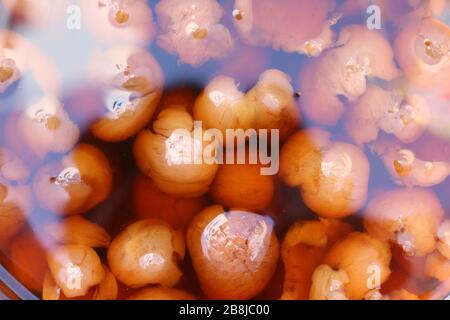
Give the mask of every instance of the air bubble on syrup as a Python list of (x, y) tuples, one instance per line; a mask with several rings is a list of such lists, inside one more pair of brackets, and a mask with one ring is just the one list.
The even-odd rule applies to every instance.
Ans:
[[(268, 249), (273, 226), (271, 220), (262, 216), (246, 212), (234, 211), (220, 214), (205, 227), (201, 239), (203, 253), (211, 262), (221, 266), (223, 268), (228, 266), (232, 267), (234, 272), (242, 271), (253, 272), (258, 270)], [(226, 259), (234, 262), (230, 265), (222, 262)]]
[(77, 168), (73, 167), (69, 167), (62, 170), (57, 177), (53, 177), (51, 178), (51, 182), (57, 185), (67, 186), (73, 184), (78, 184), (82, 182), (80, 171)]

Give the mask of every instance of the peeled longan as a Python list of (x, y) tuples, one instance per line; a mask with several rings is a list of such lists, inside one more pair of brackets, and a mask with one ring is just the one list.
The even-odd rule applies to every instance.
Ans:
[(182, 275), (182, 273), (177, 264), (184, 259), (185, 245), (182, 231), (174, 231), (169, 225), (162, 221), (158, 220), (147, 219), (139, 221), (130, 225), (115, 238), (108, 249), (108, 260), (111, 270), (118, 280), (130, 287), (135, 288), (142, 287), (148, 284), (156, 284), (166, 287), (174, 286), (179, 280)]
[[(40, 90), (49, 94), (55, 95), (59, 93), (60, 87), (60, 74), (56, 65), (45, 52), (35, 46), (26, 39), (17, 33), (9, 30), (2, 29), (0, 32), (0, 94), (6, 91), (8, 87), (15, 83), (20, 79), (26, 79), (35, 82)], [(27, 79), (31, 73), (32, 79)], [(56, 9), (54, 4), (53, 9)]]
[(159, 114), (153, 125), (153, 131), (145, 130), (139, 134), (134, 144), (133, 152), (138, 166), (142, 172), (153, 180), (158, 188), (164, 192), (175, 196), (186, 197), (197, 197), (207, 192), (215, 176), (218, 166), (214, 158), (215, 154), (215, 146), (209, 155), (206, 148), (211, 148), (215, 143), (202, 142), (202, 137), (196, 137), (194, 133), (194, 124), (191, 115), (181, 108), (166, 108)]
[(163, 220), (169, 224), (175, 229), (186, 228), (196, 214), (206, 207), (208, 203), (206, 197), (186, 198), (179, 198), (162, 192), (151, 179), (141, 174), (135, 178), (133, 185), (133, 194), (132, 196), (135, 213), (140, 219), (159, 219)]
[(440, 93), (448, 93), (448, 85), (444, 85), (450, 80), (450, 68), (449, 64), (450, 58), (450, 28), (445, 23), (433, 18), (424, 19), (419, 22), (416, 21), (412, 22), (401, 30), (395, 41), (395, 54), (400, 66), (409, 80), (422, 88)]
[(167, 52), (178, 55), (180, 62), (197, 66), (211, 59), (219, 59), (228, 55), (234, 49), (234, 42), (230, 32), (220, 21), (224, 13), (220, 4), (215, 0), (162, 0), (154, 7), (156, 12), (161, 33), (158, 38), (158, 45)]
[(291, 80), (287, 74), (277, 69), (269, 69), (261, 74), (256, 84), (245, 96), (245, 101), (248, 107), (254, 108), (254, 121), (253, 128), (257, 130), (260, 129), (275, 129), (279, 130), (280, 141), (283, 141), (299, 127), (300, 121), (300, 115), (297, 104), (294, 98), (294, 91), (291, 84)]
[(128, 300), (195, 300), (195, 297), (189, 293), (182, 290), (171, 288), (153, 287), (142, 289), (130, 296)]
[(371, 147), (374, 152), (381, 157), (387, 170), (391, 175), (392, 180), (399, 185), (403, 185), (408, 187), (412, 187), (416, 186), (421, 187), (429, 187), (443, 183), (450, 174), (450, 161), (428, 161), (417, 157), (416, 152), (395, 142), (385, 139), (380, 139), (371, 146)]
[[(114, 276), (109, 269), (105, 265), (103, 267), (105, 274), (103, 281), (98, 285), (91, 288), (86, 295), (74, 297), (73, 299), (80, 300), (116, 300), (118, 293), (118, 285), (116, 280)], [(55, 281), (51, 273), (47, 272), (44, 278), (42, 292), (42, 300), (66, 300), (71, 298), (65, 296), (61, 289)]]
[(75, 146), (80, 136), (80, 132), (76, 124), (74, 124), (60, 102), (55, 97), (47, 95), (43, 97), (38, 101), (30, 105), (18, 118), (17, 127), (19, 133), (29, 149), (40, 158), (44, 157), (49, 153), (62, 153), (67, 152)]
[(351, 25), (343, 28), (336, 43), (336, 47), (323, 53), (317, 60), (312, 60), (302, 70), (300, 77), (301, 102), (305, 113), (312, 121), (322, 125), (336, 125), (345, 110), (345, 104), (339, 97), (345, 97), (348, 101), (352, 102), (359, 98), (366, 91), (368, 78), (378, 78), (388, 81), (395, 79), (400, 75), (394, 62), (394, 53), (389, 43), (379, 31), (370, 30), (364, 25)]
[(108, 44), (112, 44), (125, 43), (146, 46), (151, 42), (154, 36), (156, 29), (152, 16), (152, 10), (146, 1), (140, 0), (131, 1), (125, 0), (102, 0), (96, 1), (82, 0), (80, 4), (84, 19), (89, 30), (100, 40)]
[(84, 245), (90, 247), (102, 247), (107, 248), (109, 245), (111, 240), (109, 234), (102, 227), (79, 216), (72, 216), (74, 217), (69, 217), (60, 222), (48, 224), (44, 226), (44, 231), (55, 241), (64, 244)]
[(157, 61), (145, 50), (139, 48), (123, 46), (125, 47), (115, 47), (103, 53), (99, 52), (95, 53), (90, 67), (91, 77), (94, 84), (102, 89), (104, 99), (99, 118), (91, 127), (92, 132), (97, 138), (110, 142), (116, 142), (125, 140), (138, 133), (150, 120), (160, 100), (164, 81), (162, 71)]
[(355, 213), (363, 207), (367, 197), (368, 183), (370, 168), (369, 163), (364, 153), (354, 146), (343, 142), (331, 142), (330, 133), (319, 129), (307, 129), (296, 133), (290, 137), (281, 150), (280, 163), (280, 175), (283, 181), (290, 187), (299, 187), (301, 195), (306, 205), (319, 216), (326, 218), (341, 218)]
[(278, 241), (273, 229), (273, 221), (269, 218), (249, 212), (233, 210), (226, 212), (220, 205), (215, 205), (204, 210), (196, 216), (189, 227), (187, 235), (187, 244), (194, 268), (199, 279), (202, 290), (210, 299), (251, 299), (261, 292), (270, 280), (276, 268), (279, 252)]
[(55, 282), (61, 289), (64, 294), (67, 298), (71, 298), (83, 296), (87, 294), (90, 288), (99, 284), (105, 279), (105, 272), (98, 255), (93, 249), (82, 245), (64, 245), (50, 249), (47, 253), (47, 261), (53, 278)]
[(440, 221), (444, 213), (440, 202), (434, 192), (428, 189), (416, 188), (397, 189), (380, 192), (372, 198), (365, 211), (363, 221), (364, 226), (369, 233), (382, 240), (394, 242), (402, 248), (405, 255), (412, 256), (421, 257), (430, 253), (436, 248), (436, 242), (435, 238), (437, 229)]
[(273, 176), (265, 175), (261, 174), (261, 165), (257, 164), (221, 164), (210, 189), (210, 194), (215, 202), (220, 204), (227, 208), (241, 208), (253, 211), (259, 211), (269, 206), (273, 198), (274, 192), (274, 180)]
[(282, 50), (288, 52), (295, 52), (302, 53), (312, 56), (316, 56), (333, 44), (333, 33), (330, 26), (334, 23), (328, 19), (335, 7), (335, 0), (329, 0), (313, 2), (306, 0), (288, 0), (281, 3), (276, 0), (236, 0), (234, 6), (233, 14), (235, 24), (242, 38), (248, 43), (252, 45), (267, 45), (276, 50)]
[(284, 238), (281, 249), (281, 253), (284, 265), (285, 275), (283, 286), (283, 293), (281, 299), (286, 300), (306, 300), (310, 298), (310, 290), (312, 283), (313, 274), (317, 267), (322, 263), (326, 253), (333, 244), (338, 240), (344, 237), (353, 230), (350, 224), (337, 220), (329, 219), (319, 219), (321, 220), (299, 221), (292, 224)]
[(194, 119), (202, 121), (207, 129), (219, 129), (225, 139), (227, 129), (240, 129), (244, 130), (251, 129), (257, 130), (262, 129), (279, 129), (280, 140), (285, 140), (290, 134), (298, 128), (300, 121), (300, 115), (297, 104), (294, 98), (294, 91), (292, 87), (290, 78), (284, 72), (274, 69), (269, 69), (261, 74), (255, 86), (245, 94), (239, 90), (233, 78), (223, 76), (219, 76), (213, 79), (197, 99), (194, 108)]
[[(358, 300), (363, 299), (368, 292), (373, 289), (371, 286), (379, 286), (386, 281), (390, 274), (391, 251), (388, 243), (380, 240), (366, 233), (354, 232), (338, 242), (330, 249), (323, 262), (334, 270), (343, 271), (348, 277), (348, 281), (344, 285), (344, 293), (347, 298), (354, 300)], [(369, 280), (371, 275), (375, 275), (373, 280), (380, 283), (373, 283)]]
[(225, 139), (227, 129), (241, 129), (246, 130), (253, 127), (255, 115), (252, 106), (248, 105), (244, 98), (244, 93), (239, 90), (238, 86), (233, 78), (225, 76), (217, 76), (210, 81), (203, 91), (198, 97), (195, 102), (193, 110), (193, 115), (195, 120), (200, 120), (207, 129), (219, 129)]
[(367, 143), (376, 140), (380, 131), (395, 135), (401, 142), (410, 143), (418, 139), (424, 132), (428, 125), (429, 121), (430, 108), (425, 98), (413, 93), (402, 92), (401, 90), (386, 90), (374, 85), (368, 85), (365, 93), (348, 108), (345, 119), (345, 129), (354, 142), (359, 145)]
[(85, 213), (104, 201), (110, 193), (112, 188), (112, 171), (108, 160), (100, 149), (91, 145), (83, 144), (79, 144), (75, 149), (58, 161), (47, 164), (39, 169), (34, 179), (33, 186), (33, 192), (39, 204), (43, 207), (58, 214), (65, 215), (72, 215)]

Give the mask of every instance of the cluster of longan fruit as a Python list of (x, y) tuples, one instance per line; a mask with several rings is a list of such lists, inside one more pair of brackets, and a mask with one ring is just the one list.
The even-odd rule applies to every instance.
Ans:
[[(383, 15), (395, 32), (392, 40), (384, 32), (351, 22), (361, 10), (359, 1), (316, 1), (236, 0), (229, 13), (232, 27), (226, 20), (227, 7), (214, 0), (160, 0), (156, 5), (157, 24), (153, 20), (151, 7), (146, 1), (82, 0), (89, 33), (103, 46), (93, 51), (86, 67), (87, 89), (66, 106), (61, 97), (63, 77), (54, 61), (40, 48), (15, 31), (0, 30), (0, 100), (21, 89), (17, 84), (31, 74), (41, 98), (14, 108), (0, 106), (2, 138), (0, 148), (0, 260), (22, 284), (45, 300), (76, 299), (133, 300), (250, 299), (268, 295), (273, 299), (299, 300), (374, 299), (439, 299), (450, 292), (450, 221), (445, 200), (449, 195), (450, 156), (449, 135), (450, 26), (439, 20), (449, 8), (439, 0), (423, 0), (413, 5), (407, 1), (373, 1), (383, 8)], [(184, 87), (167, 90), (163, 63), (144, 49), (158, 33), (158, 47), (194, 67), (233, 55), (241, 42), (252, 58), (252, 47), (263, 46), (306, 57), (297, 80), (288, 72), (265, 65), (252, 71), (252, 84), (244, 90), (231, 73), (214, 74), (200, 90)], [(262, 175), (265, 162), (225, 163), (197, 161), (207, 147), (195, 133), (195, 123), (201, 123), (204, 130), (215, 129), (225, 138), (227, 130), (278, 130), (279, 156), (279, 172), (275, 175)], [(44, 19), (50, 0), (30, 1), (17, 8), (12, 1), (0, 0), (11, 16), (20, 16), (37, 30), (47, 30), (59, 22), (54, 18)], [(118, 191), (129, 194), (126, 205), (132, 212), (116, 230), (91, 214), (103, 205), (111, 216), (123, 209), (107, 207)], [(217, 144), (225, 153), (243, 149), (247, 161), (255, 151), (247, 139), (228, 148), (228, 137)], [(132, 159), (131, 169), (116, 163), (123, 151)], [(127, 192), (118, 176), (128, 176), (133, 183)], [(429, 290), (418, 284), (437, 280), (438, 285)], [(64, 12), (64, 0), (53, 9)], [(389, 181), (377, 182), (380, 175)], [(180, 128), (187, 136), (178, 135)]]

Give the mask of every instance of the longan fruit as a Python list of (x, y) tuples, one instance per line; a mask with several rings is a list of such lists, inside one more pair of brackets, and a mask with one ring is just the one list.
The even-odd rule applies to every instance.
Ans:
[(152, 55), (142, 49), (124, 46), (125, 47), (115, 47), (98, 56), (94, 56), (91, 68), (92, 77), (95, 84), (100, 86), (104, 96), (103, 113), (91, 127), (92, 134), (102, 140), (110, 142), (117, 142), (125, 140), (135, 135), (144, 128), (153, 115), (161, 98), (164, 80), (161, 68)]
[(99, 284), (105, 279), (105, 271), (98, 255), (92, 248), (81, 245), (64, 245), (52, 248), (47, 253), (47, 262), (53, 278), (55, 282), (61, 289), (64, 294), (67, 298), (81, 297), (87, 294), (90, 288)]
[(153, 124), (153, 130), (143, 130), (137, 137), (134, 144), (133, 151), (136, 162), (141, 172), (152, 179), (161, 191), (179, 197), (198, 197), (206, 193), (215, 176), (218, 166), (215, 160), (204, 156), (205, 149), (214, 145), (205, 143), (194, 135), (194, 123), (190, 114), (182, 108), (173, 107), (162, 110)]
[(284, 238), (281, 248), (281, 255), (283, 260), (285, 275), (283, 286), (283, 293), (281, 299), (286, 300), (305, 300), (309, 299), (313, 273), (322, 262), (329, 248), (338, 240), (344, 237), (353, 230), (350, 224), (338, 220), (328, 219), (321, 219), (319, 220), (299, 221), (292, 224)]
[(291, 136), (282, 148), (280, 158), (280, 177), (289, 187), (299, 187), (300, 193), (306, 205), (314, 212), (323, 218), (342, 218), (354, 214), (364, 206), (367, 198), (370, 169), (369, 161), (363, 152), (355, 146), (344, 142), (332, 142), (330, 133), (321, 129), (313, 128), (300, 131)]
[(150, 284), (158, 284), (164, 287), (171, 287), (178, 283), (182, 273), (177, 263), (183, 261), (185, 250), (185, 244), (182, 232), (173, 230), (168, 224), (160, 220), (146, 219), (134, 223), (125, 228), (112, 242), (108, 250), (107, 257), (112, 272), (117, 278), (121, 282), (132, 288), (138, 288)]
[(380, 240), (366, 233), (353, 232), (343, 239), (337, 242), (329, 251), (324, 259), (324, 263), (335, 270), (342, 270), (347, 274), (349, 281), (345, 284), (344, 289), (345, 294), (349, 299), (356, 300), (363, 299), (368, 292), (374, 288), (369, 288), (369, 276), (373, 274), (380, 283), (374, 284), (379, 286), (387, 280), (390, 274), (391, 251), (388, 243)]
[(202, 290), (210, 299), (251, 299), (261, 292), (268, 283), (276, 269), (279, 252), (278, 240), (273, 229), (273, 221), (269, 218), (250, 212), (233, 210), (226, 212), (223, 207), (216, 205), (203, 210), (195, 217), (188, 229), (187, 236), (187, 244), (194, 268), (199, 279)]
[(440, 201), (431, 189), (415, 188), (402, 188), (397, 189), (381, 191), (372, 198), (364, 212), (363, 223), (366, 230), (376, 237), (384, 241), (390, 241), (399, 245), (407, 256), (422, 257), (435, 250), (436, 246), (436, 238), (437, 229), (444, 212)]
[(106, 199), (110, 193), (112, 188), (112, 170), (108, 160), (101, 150), (91, 145), (81, 144), (60, 160), (45, 165), (39, 169), (34, 179), (33, 186), (33, 191), (39, 205), (51, 211), (61, 215), (71, 215), (82, 214), (92, 209)]
[(62, 221), (54, 223), (50, 223), (44, 226), (44, 232), (56, 242), (63, 244), (83, 245), (94, 248), (99, 247), (107, 248), (111, 241), (111, 239), (107, 231), (98, 225), (80, 216), (73, 216), (67, 218)]
[(221, 204), (227, 208), (241, 208), (253, 211), (260, 211), (269, 206), (273, 198), (274, 192), (274, 177), (261, 174), (261, 165), (257, 164), (221, 164), (210, 189), (210, 194), (215, 202)]

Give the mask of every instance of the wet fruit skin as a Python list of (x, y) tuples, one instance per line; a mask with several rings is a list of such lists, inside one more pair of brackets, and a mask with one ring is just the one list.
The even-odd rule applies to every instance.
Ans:
[(330, 140), (331, 134), (321, 129), (313, 128), (300, 131), (292, 135), (282, 147), (280, 158), (280, 177), (289, 187), (299, 187), (300, 193), (306, 205), (314, 212), (323, 218), (342, 218), (354, 214), (364, 206), (367, 196), (370, 167), (368, 160), (364, 153), (355, 146), (341, 141), (334, 142)]
[[(349, 278), (349, 282), (345, 286), (345, 294), (350, 299), (355, 299), (359, 300), (363, 298), (366, 293), (370, 291), (368, 287), (368, 275), (372, 273), (376, 267), (379, 274), (380, 285), (387, 280), (391, 272), (390, 268), (391, 256), (390, 248), (388, 243), (377, 239), (372, 236), (365, 233), (353, 232), (345, 238), (334, 245), (327, 254), (323, 262), (336, 270), (344, 270), (347, 274)], [(372, 266), (375, 268), (370, 268)]]
[(93, 249), (86, 246), (78, 245), (66, 245), (53, 248), (47, 252), (47, 261), (52, 275), (57, 285), (59, 286), (66, 297), (70, 298), (83, 296), (87, 294), (90, 288), (101, 283), (104, 279), (105, 273), (99, 257)]
[(394, 53), (389, 43), (382, 34), (361, 25), (350, 25), (343, 28), (336, 43), (336, 47), (327, 51), (316, 60), (310, 61), (302, 70), (300, 76), (300, 89), (302, 93), (301, 102), (305, 115), (311, 120), (321, 125), (333, 126), (337, 124), (345, 109), (345, 105), (338, 97), (343, 96), (351, 102), (355, 101), (359, 97), (366, 91), (367, 83), (367, 78), (379, 78), (390, 82), (401, 75), (393, 61)]
[(145, 127), (152, 117), (161, 98), (164, 82), (164, 76), (158, 61), (148, 52), (139, 48), (128, 46), (118, 46), (103, 52), (94, 52), (89, 69), (91, 80), (94, 86), (98, 86), (103, 93), (102, 105), (97, 107), (103, 111), (96, 121), (91, 126), (92, 133), (99, 139), (110, 142), (120, 142), (132, 137)]
[(385, 190), (380, 192), (373, 197), (364, 211), (363, 225), (369, 233), (380, 239), (393, 242), (401, 246), (405, 254), (409, 256), (421, 257), (431, 253), (435, 249), (437, 244), (435, 239), (440, 221), (444, 214), (442, 206), (439, 200), (432, 190), (420, 188), (400, 188), (402, 189)]
[(203, 142), (194, 135), (194, 123), (191, 115), (183, 107), (170, 107), (162, 110), (153, 123), (153, 130), (143, 130), (137, 137), (134, 143), (133, 152), (137, 165), (142, 172), (153, 180), (159, 189), (164, 192), (177, 197), (196, 198), (206, 193), (219, 167), (215, 161), (208, 161), (209, 156), (204, 156), (206, 147), (210, 147), (214, 143)]
[(447, 94), (449, 88), (440, 84), (448, 82), (450, 69), (448, 63), (450, 55), (450, 27), (438, 19), (429, 18), (424, 19), (419, 22), (412, 22), (403, 28), (395, 40), (394, 46), (397, 60), (405, 75), (411, 82), (418, 86), (431, 92)]
[(164, 287), (171, 287), (177, 284), (183, 272), (178, 268), (178, 263), (183, 260), (185, 252), (185, 243), (182, 231), (172, 229), (168, 224), (160, 220), (147, 219), (141, 220), (130, 225), (115, 238), (109, 247), (107, 255), (108, 262), (112, 272), (117, 278), (121, 282), (132, 288), (138, 288), (149, 284), (156, 285), (160, 285)]
[(250, 212), (240, 211), (231, 211), (227, 212), (220, 206), (216, 205), (208, 208), (199, 213), (192, 222), (188, 229), (187, 236), (187, 244), (194, 268), (199, 279), (202, 290), (210, 299), (251, 299), (264, 289), (275, 271), (279, 253), (278, 241), (272, 227), (273, 222), (268, 218)]
[(44, 227), (44, 232), (56, 242), (63, 244), (85, 245), (94, 248), (98, 247), (103, 248), (107, 248), (111, 241), (109, 234), (100, 226), (80, 216), (71, 216), (59, 222), (46, 224)]
[(308, 300), (310, 296), (310, 290), (312, 282), (312, 277), (315, 270), (322, 262), (327, 252), (334, 243), (344, 237), (351, 232), (353, 228), (350, 224), (338, 220), (328, 219), (318, 219), (320, 220), (297, 221), (291, 225), (282, 243), (281, 250), (281, 256), (283, 260), (285, 275), (281, 299), (286, 300)]
[(45, 165), (38, 170), (33, 182), (33, 191), (40, 206), (61, 215), (75, 215), (85, 213), (105, 200), (110, 193), (112, 188), (112, 173), (109, 161), (100, 149), (92, 145), (84, 144), (79, 144), (75, 149), (58, 161)]
[(269, 206), (272, 200), (274, 192), (274, 176), (261, 175), (261, 166), (257, 164), (225, 164), (221, 165), (211, 186), (210, 194), (216, 203), (220, 203), (227, 208), (242, 208), (253, 211), (259, 211)]
[(90, 288), (86, 294), (82, 296), (73, 297), (69, 297), (65, 296), (60, 287), (55, 281), (51, 273), (49, 272), (46, 273), (43, 281), (42, 296), (42, 300), (116, 300), (118, 295), (118, 285), (116, 280), (114, 276), (111, 272), (107, 267), (103, 265), (104, 274), (104, 278), (99, 284), (94, 286)]

